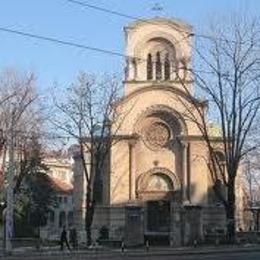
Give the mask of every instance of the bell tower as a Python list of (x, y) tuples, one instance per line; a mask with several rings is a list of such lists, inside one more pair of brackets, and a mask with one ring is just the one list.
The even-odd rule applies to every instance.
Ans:
[(180, 81), (185, 81), (185, 85), (191, 81), (190, 73), (191, 49), (191, 41), (192, 31), (190, 26), (174, 19), (166, 19), (154, 18), (156, 19), (145, 20), (134, 22), (125, 28), (126, 48), (126, 52), (127, 58), (126, 62), (125, 85), (125, 93), (126, 95), (149, 84), (166, 84), (167, 86), (171, 85), (175, 87), (180, 87)]

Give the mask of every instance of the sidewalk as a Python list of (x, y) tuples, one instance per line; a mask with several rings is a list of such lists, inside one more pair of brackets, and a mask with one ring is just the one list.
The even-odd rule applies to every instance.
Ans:
[(126, 251), (126, 254), (129, 256), (138, 257), (150, 255), (153, 256), (162, 256), (173, 255), (177, 256), (184, 255), (210, 254), (224, 254), (238, 252), (260, 252), (260, 245), (244, 245), (240, 246), (237, 245), (233, 246), (199, 246), (195, 248), (193, 247), (184, 247), (174, 248), (168, 247), (156, 248), (158, 247), (152, 248), (147, 252), (143, 249), (144, 250), (137, 249)]
[[(195, 248), (193, 247), (181, 247), (177, 248), (167, 247), (151, 247), (148, 252), (143, 248), (133, 248), (127, 249), (123, 252), (121, 252), (121, 249), (107, 248), (91, 249), (87, 250), (69, 251), (60, 251), (58, 247), (52, 248), (42, 248), (39, 252), (34, 248), (21, 248), (13, 250), (12, 256), (18, 256), (25, 257), (28, 259), (32, 259), (37, 256), (52, 256), (85, 255), (89, 258), (98, 256), (102, 256), (108, 258), (119, 256), (123, 254), (132, 257), (152, 256), (183, 255), (209, 254), (224, 254), (238, 252), (260, 252), (260, 245), (235, 245), (233, 246), (199, 246)], [(4, 257), (0, 252), (0, 260)]]

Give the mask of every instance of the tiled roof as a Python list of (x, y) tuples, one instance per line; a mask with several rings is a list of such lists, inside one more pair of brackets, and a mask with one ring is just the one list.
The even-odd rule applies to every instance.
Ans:
[(61, 180), (58, 178), (54, 178), (56, 177), (49, 176), (49, 177), (54, 189), (58, 192), (61, 193), (71, 193), (73, 191), (73, 187), (72, 184), (69, 183)]
[[(61, 179), (53, 177), (49, 175), (48, 174), (49, 179), (51, 183), (51, 184), (56, 191), (56, 192), (63, 193), (71, 193), (73, 191), (73, 187), (72, 184), (69, 183), (61, 180)], [(1, 188), (4, 182), (4, 176), (2, 171), (0, 168), (0, 186)]]

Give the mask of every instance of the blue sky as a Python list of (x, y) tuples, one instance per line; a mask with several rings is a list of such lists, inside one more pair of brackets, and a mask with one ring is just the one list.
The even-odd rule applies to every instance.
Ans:
[[(65, 0), (46, 0), (42, 1), (28, 0), (0, 0), (0, 27), (5, 27), (76, 42), (91, 46), (120, 52), (124, 53), (124, 40), (123, 27), (132, 21), (130, 19), (124, 18), (85, 8), (74, 5)], [(55, 80), (62, 84), (71, 82), (76, 75), (78, 71), (83, 70), (100, 73), (107, 72), (113, 72), (118, 73), (122, 71), (124, 62), (122, 58), (107, 55), (54, 44), (37, 40), (0, 32), (0, 70), (9, 67), (16, 68), (19, 70), (30, 70), (36, 73), (41, 89), (49, 88)], [(244, 12), (246, 9), (250, 13), (256, 12), (260, 10), (260, 0), (80, 0), (91, 4), (121, 12), (134, 16), (143, 18), (150, 17), (157, 15), (171, 17), (176, 17), (190, 23), (197, 30), (205, 25), (210, 19), (212, 15), (222, 17), (220, 16), (235, 12)], [(151, 10), (155, 3), (159, 3), (164, 9), (161, 13), (157, 13)]]

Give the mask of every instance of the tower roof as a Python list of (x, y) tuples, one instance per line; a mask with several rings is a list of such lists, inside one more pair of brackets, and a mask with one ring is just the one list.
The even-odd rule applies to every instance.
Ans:
[(133, 29), (146, 24), (151, 24), (158, 25), (165, 24), (173, 27), (178, 30), (189, 33), (192, 29), (192, 26), (187, 23), (184, 22), (184, 21), (174, 18), (154, 17), (156, 18), (140, 19), (135, 21), (129, 24), (125, 27), (125, 30)]

